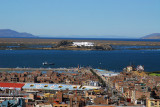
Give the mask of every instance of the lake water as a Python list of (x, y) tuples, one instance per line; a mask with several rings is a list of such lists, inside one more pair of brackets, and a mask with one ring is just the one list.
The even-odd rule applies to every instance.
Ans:
[(133, 38), (65, 38), (61, 37), (63, 38), (56, 37), (58, 38), (54, 37), (41, 37), (37, 39), (55, 39), (68, 40), (106, 40), (119, 41), (145, 41), (156, 42), (160, 42), (160, 39), (147, 39)]
[[(44, 67), (55, 67), (53, 68), (62, 67), (77, 67), (78, 65), (83, 66), (90, 66), (94, 68), (99, 68), (111, 70), (116, 71), (120, 71), (131, 63), (135, 65), (144, 65), (146, 71), (160, 71), (160, 50), (124, 50), (104, 51), (81, 51), (63, 50), (0, 50), (0, 67), (10, 68), (17, 67), (31, 67), (35, 68)], [(50, 63), (55, 63), (55, 65), (53, 66), (43, 66), (42, 63), (46, 61)]]

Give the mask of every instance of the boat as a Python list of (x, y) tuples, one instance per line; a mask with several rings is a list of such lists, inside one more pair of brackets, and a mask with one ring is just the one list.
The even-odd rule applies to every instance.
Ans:
[(45, 65), (54, 65), (54, 63), (43, 62), (42, 64)]

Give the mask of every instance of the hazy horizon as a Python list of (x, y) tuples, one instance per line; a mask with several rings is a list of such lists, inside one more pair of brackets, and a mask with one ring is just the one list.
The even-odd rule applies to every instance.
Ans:
[(59, 36), (55, 35), (35, 35), (41, 38), (46, 38), (44, 37), (49, 38), (114, 38), (112, 39), (116, 38), (115, 39), (119, 38), (126, 39), (124, 38), (129, 39), (133, 39), (131, 38), (135, 39), (138, 39), (142, 37), (130, 37), (126, 36), (114, 35), (97, 35), (99, 36), (95, 35), (57, 35)]

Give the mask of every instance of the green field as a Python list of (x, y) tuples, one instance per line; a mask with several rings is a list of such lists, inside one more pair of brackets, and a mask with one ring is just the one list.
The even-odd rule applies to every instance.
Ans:
[(160, 74), (158, 73), (151, 73), (148, 75), (153, 76), (160, 76)]

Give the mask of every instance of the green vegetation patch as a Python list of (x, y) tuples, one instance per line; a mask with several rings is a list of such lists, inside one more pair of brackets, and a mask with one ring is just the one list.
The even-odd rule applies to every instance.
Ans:
[(153, 76), (160, 76), (160, 74), (156, 73), (151, 73), (148, 75)]

